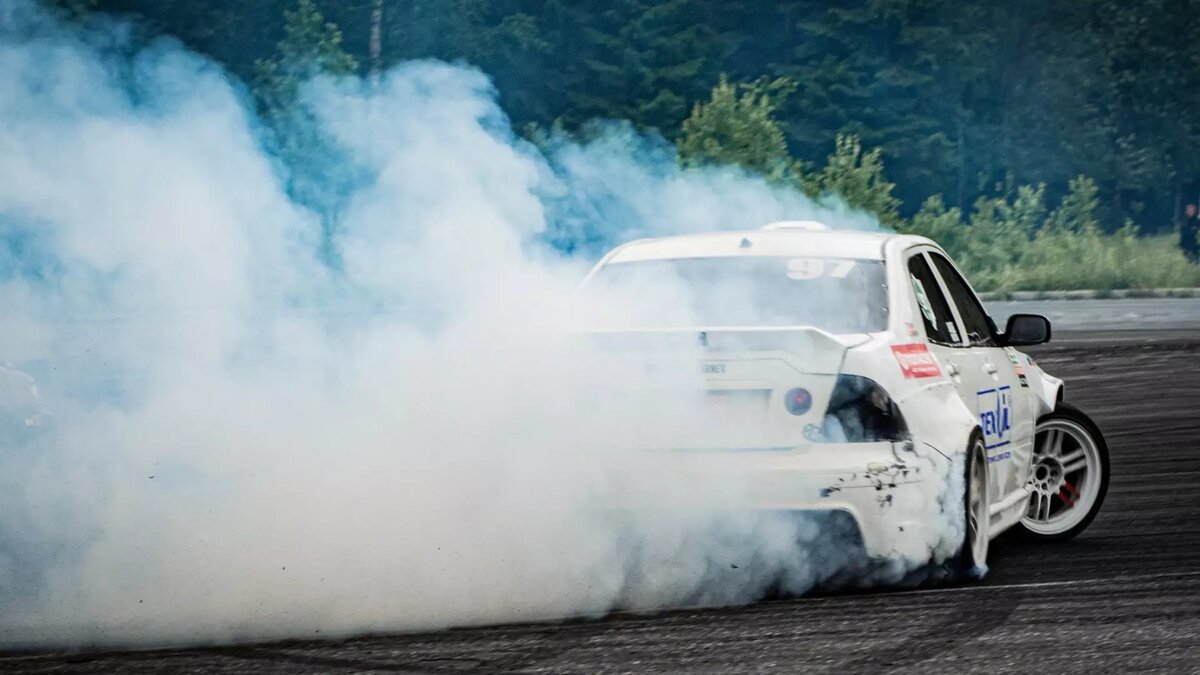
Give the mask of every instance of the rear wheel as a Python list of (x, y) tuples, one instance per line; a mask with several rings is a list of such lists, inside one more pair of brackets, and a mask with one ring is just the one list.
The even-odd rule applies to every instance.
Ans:
[(989, 527), (990, 521), (986, 451), (982, 437), (977, 432), (971, 438), (966, 456), (964, 491), (964, 503), (965, 535), (962, 547), (953, 562), (954, 573), (959, 577), (974, 578), (979, 577), (985, 569), (989, 545)]
[(1073, 406), (1060, 402), (1055, 411), (1043, 417), (1037, 426), (1030, 484), (1032, 489), (1027, 513), (1016, 529), (1024, 538), (1036, 541), (1053, 542), (1069, 540), (1084, 530), (1096, 515), (1106, 494), (1109, 476), (1109, 460), (1107, 446), (1099, 429), (1090, 418)]

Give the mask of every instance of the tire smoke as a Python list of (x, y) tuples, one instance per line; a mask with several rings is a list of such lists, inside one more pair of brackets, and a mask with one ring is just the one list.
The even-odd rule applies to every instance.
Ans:
[[(264, 150), (263, 128), (241, 87), (213, 64), (167, 40), (135, 48), (120, 23), (70, 30), (19, 1), (0, 14), (0, 351), (4, 419), (0, 431), (0, 648), (116, 644), (155, 645), (349, 634), (601, 614), (619, 608), (749, 602), (775, 584), (799, 593), (855, 567), (854, 553), (813, 522), (757, 515), (722, 460), (681, 472), (669, 457), (638, 452), (638, 414), (688, 419), (687, 402), (607, 397), (619, 371), (568, 334), (583, 313), (573, 294), (598, 248), (638, 235), (752, 227), (782, 218), (817, 218), (843, 226), (873, 226), (868, 218), (730, 169), (680, 170), (665, 143), (616, 126), (587, 143), (555, 138), (539, 149), (513, 135), (486, 76), (468, 67), (429, 62), (403, 64), (374, 82), (318, 80), (305, 88), (304, 101), (345, 159), (327, 173), (354, 176), (335, 232), (323, 233), (319, 217), (289, 196), (287, 169)], [(588, 312), (655, 312), (656, 303), (673, 303), (672, 290), (639, 288), (616, 294)], [(680, 386), (695, 386), (695, 355), (681, 354), (694, 367), (681, 369)], [(910, 560), (884, 576), (893, 578), (926, 560)]]

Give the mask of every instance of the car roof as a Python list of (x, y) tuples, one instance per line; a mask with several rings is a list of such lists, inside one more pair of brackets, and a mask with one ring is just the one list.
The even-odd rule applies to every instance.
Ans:
[(707, 233), (637, 240), (627, 243), (611, 252), (606, 262), (612, 264), (667, 259), (750, 256), (809, 256), (883, 260), (885, 246), (888, 241), (902, 237), (906, 239), (921, 239), (888, 232), (874, 232), (850, 230), (819, 230), (782, 228), (776, 229)]

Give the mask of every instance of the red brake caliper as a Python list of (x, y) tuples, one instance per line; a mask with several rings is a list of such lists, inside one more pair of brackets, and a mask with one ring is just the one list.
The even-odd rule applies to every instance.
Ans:
[[(1078, 499), (1080, 495), (1079, 491), (1072, 485), (1068, 482), (1064, 480), (1063, 484), (1065, 491), (1061, 489), (1058, 495), (1069, 507), (1074, 507), (1074, 499)], [(1073, 498), (1064, 492), (1069, 491), (1073, 496)]]

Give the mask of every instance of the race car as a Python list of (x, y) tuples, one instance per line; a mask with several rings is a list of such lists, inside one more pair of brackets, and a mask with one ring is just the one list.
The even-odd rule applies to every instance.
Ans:
[[(608, 333), (641, 336), (646, 359), (670, 344), (698, 350), (706, 408), (683, 449), (727, 454), (753, 480), (755, 508), (849, 516), (870, 558), (929, 557), (944, 526), (930, 516), (931, 495), (955, 494), (962, 508), (937, 507), (956, 515), (959, 535), (942, 562), (957, 574), (972, 576), (985, 569), (990, 540), (1011, 528), (1036, 541), (1064, 541), (1080, 533), (1093, 520), (1105, 497), (1109, 471), (1108, 449), (1100, 429), (1087, 415), (1064, 401), (1064, 385), (1015, 348), (1048, 342), (1052, 333), (1047, 318), (1015, 313), (1001, 332), (963, 275), (942, 247), (925, 237), (889, 233), (833, 230), (818, 222), (788, 221), (751, 231), (711, 233), (640, 240), (621, 245), (603, 257), (584, 280), (583, 289), (671, 284), (686, 288), (684, 307), (639, 318), (637, 325), (611, 328)], [(652, 343), (646, 336), (673, 337)]]

